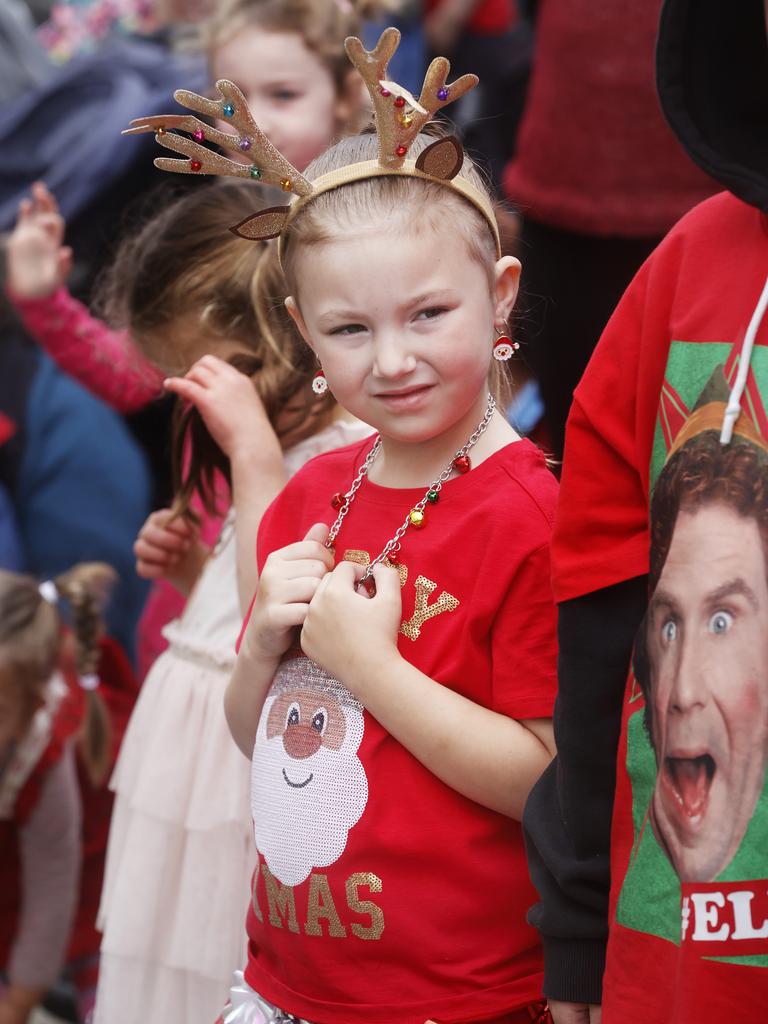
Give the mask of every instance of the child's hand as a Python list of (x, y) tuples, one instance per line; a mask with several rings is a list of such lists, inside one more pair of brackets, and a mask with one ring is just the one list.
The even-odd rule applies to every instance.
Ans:
[(311, 527), (304, 540), (274, 552), (267, 559), (261, 574), (251, 616), (244, 636), (243, 645), (252, 656), (261, 659), (278, 658), (290, 648), (294, 629), (303, 625), (310, 605), (322, 581), (333, 570), (333, 555), (323, 544), (328, 534), (328, 527), (323, 524), (316, 524)]
[(386, 656), (397, 652), (397, 635), (402, 616), (402, 604), (399, 576), (396, 570), (380, 563), (372, 570), (377, 592), (373, 598), (357, 592), (355, 585), (365, 571), (362, 566), (342, 561), (323, 581), (311, 602), (302, 630), (301, 645), (307, 656), (321, 665), (333, 676), (346, 684), (364, 704), (365, 696), (361, 689), (366, 679), (380, 676), (379, 672), (368, 672), (365, 667), (372, 662), (378, 666)]
[(210, 354), (197, 361), (184, 377), (174, 377), (165, 381), (166, 389), (193, 403), (199, 411), (211, 435), (232, 462), (243, 450), (266, 461), (282, 460), (282, 450), (251, 379), (220, 358)]
[(33, 185), (31, 198), (23, 199), (19, 206), (17, 222), (8, 239), (6, 248), (7, 280), (10, 291), (22, 298), (44, 298), (53, 294), (65, 281), (71, 269), (73, 256), (71, 248), (63, 245), (65, 222), (59, 211), (56, 200), (43, 183), (38, 182)]
[(192, 523), (180, 517), (172, 518), (171, 509), (163, 509), (150, 514), (140, 532), (134, 545), (137, 575), (145, 579), (166, 578), (184, 594), (189, 594), (209, 553), (209, 549), (199, 540), (199, 530)]

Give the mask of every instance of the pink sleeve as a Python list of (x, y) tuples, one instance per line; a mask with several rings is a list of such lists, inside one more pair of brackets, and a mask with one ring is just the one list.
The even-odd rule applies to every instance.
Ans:
[(21, 830), (20, 843), (22, 885), (20, 918), (8, 968), (8, 975), (12, 984), (32, 988), (46, 988), (56, 980), (63, 965), (77, 903), (82, 856), (81, 837), (81, 808), (73, 748), (70, 744), (61, 759), (50, 772), (41, 791), (39, 800), (29, 820)]
[(75, 299), (62, 287), (49, 297), (37, 299), (23, 299), (9, 292), (9, 297), (19, 315), (26, 330), (64, 370), (94, 394), (119, 412), (128, 413), (138, 410), (161, 394), (163, 375), (135, 346), (126, 332), (116, 332), (90, 314), (84, 305)]

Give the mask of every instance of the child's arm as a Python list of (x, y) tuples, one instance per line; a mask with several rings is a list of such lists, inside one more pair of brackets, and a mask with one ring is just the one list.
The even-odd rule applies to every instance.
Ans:
[(357, 593), (354, 586), (364, 569), (351, 563), (341, 563), (321, 584), (304, 621), (301, 642), (304, 652), (347, 686), (375, 718), (432, 773), (461, 794), (485, 806), (520, 820), (528, 793), (555, 753), (550, 719), (518, 721), (477, 704), (433, 680), (405, 660), (397, 649), (397, 636), (402, 614), (399, 576), (393, 570), (380, 564), (373, 570), (377, 593), (371, 600)]
[(0, 1023), (21, 1024), (58, 976), (63, 964), (77, 902), (81, 861), (80, 802), (73, 751), (70, 747), (60, 761), (51, 771), (42, 789), (40, 799), (29, 820), (21, 829), (20, 854), (22, 869), (21, 917), (8, 965), (9, 987), (0, 999)]
[(230, 730), (235, 741), (245, 755), (251, 758), (260, 714), (269, 688), (282, 656), (290, 647), (297, 627), (301, 627), (306, 617), (309, 605), (322, 580), (333, 567), (333, 557), (324, 544), (329, 529), (320, 523), (311, 528), (304, 540), (270, 554), (264, 565), (232, 677), (225, 695), (224, 707)]
[(138, 350), (126, 332), (116, 332), (90, 314), (85, 307), (71, 296), (64, 286), (72, 261), (72, 250), (63, 245), (65, 225), (54, 198), (41, 182), (32, 188), (32, 198), (21, 201), (17, 222), (7, 241), (7, 292), (27, 331), (63, 369), (96, 395), (121, 413), (133, 412), (160, 395), (162, 375)]
[(230, 460), (236, 532), (238, 589), (242, 611), (246, 612), (257, 584), (256, 541), (259, 524), (264, 513), (287, 481), (282, 449), (251, 379), (212, 354), (201, 358), (183, 378), (172, 378), (166, 382), (166, 389), (195, 404), (213, 438)]

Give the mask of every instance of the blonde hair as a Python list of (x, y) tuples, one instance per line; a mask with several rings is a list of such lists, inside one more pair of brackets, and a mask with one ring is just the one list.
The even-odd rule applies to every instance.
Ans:
[[(33, 577), (0, 570), (0, 659), (18, 688), (23, 723), (27, 728), (43, 697), (46, 685), (59, 664), (63, 645), (63, 625), (58, 606), (45, 599), (41, 594), (38, 582)], [(75, 644), (75, 666), (81, 676), (96, 672), (100, 660), (99, 641), (103, 628), (101, 614), (116, 577), (114, 570), (104, 563), (81, 563), (52, 580), (61, 599), (67, 602), (71, 610), (71, 623)], [(86, 719), (80, 743), (84, 763), (94, 784), (100, 784), (108, 771), (112, 750), (109, 721), (103, 701), (96, 690), (88, 690)]]
[[(297, 278), (297, 255), (302, 250), (359, 231), (360, 225), (381, 222), (407, 223), (409, 232), (429, 231), (448, 221), (466, 245), (470, 255), (486, 272), (489, 290), (493, 293), (497, 256), (496, 241), (485, 218), (473, 205), (458, 192), (443, 184), (405, 175), (394, 175), (358, 180), (323, 193), (306, 204), (289, 222), (282, 236), (282, 264), (289, 293), (299, 298), (301, 285)], [(304, 173), (311, 180), (349, 165), (378, 158), (378, 139), (375, 133), (367, 132), (342, 140), (310, 164)], [(500, 404), (509, 404), (511, 382), (506, 364), (492, 360), (489, 385)], [(460, 174), (491, 200), (490, 190), (483, 176), (466, 153)], [(415, 157), (445, 132), (440, 125), (432, 124), (414, 140), (408, 155)]]
[(344, 48), (345, 37), (360, 34), (364, 19), (372, 19), (399, 6), (398, 0), (222, 0), (203, 30), (204, 45), (211, 61), (217, 49), (245, 27), (256, 26), (268, 31), (298, 34), (307, 46), (327, 67), (339, 92), (343, 91), (351, 66)]

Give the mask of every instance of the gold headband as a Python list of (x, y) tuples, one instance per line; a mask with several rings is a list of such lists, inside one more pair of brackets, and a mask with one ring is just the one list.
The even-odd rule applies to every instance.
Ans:
[[(192, 115), (157, 115), (135, 119), (123, 133), (129, 135), (155, 131), (157, 143), (187, 159), (157, 158), (154, 162), (159, 169), (180, 173), (241, 177), (276, 185), (295, 196), (291, 204), (267, 209), (248, 217), (230, 229), (242, 237), (257, 241), (278, 237), (300, 209), (319, 195), (353, 182), (389, 175), (416, 177), (448, 187), (468, 200), (486, 218), (500, 257), (501, 249), (498, 226), (491, 202), (485, 194), (460, 174), (464, 159), (462, 146), (454, 136), (437, 140), (412, 161), (406, 158), (413, 142), (432, 115), (473, 88), (479, 82), (476, 75), (465, 75), (448, 85), (449, 61), (439, 56), (429, 65), (418, 101), (401, 86), (387, 78), (387, 65), (399, 45), (400, 33), (396, 28), (387, 28), (372, 51), (366, 51), (359, 39), (350, 36), (345, 43), (348, 56), (363, 78), (373, 102), (380, 157), (344, 167), (309, 181), (273, 146), (254, 121), (242, 92), (228, 79), (216, 82), (221, 99), (215, 100), (181, 89), (173, 95), (182, 106), (213, 119), (231, 122), (238, 134), (221, 131)], [(205, 140), (254, 160), (250, 165), (232, 160), (201, 145)], [(169, 133), (170, 128), (188, 132), (192, 138)]]

